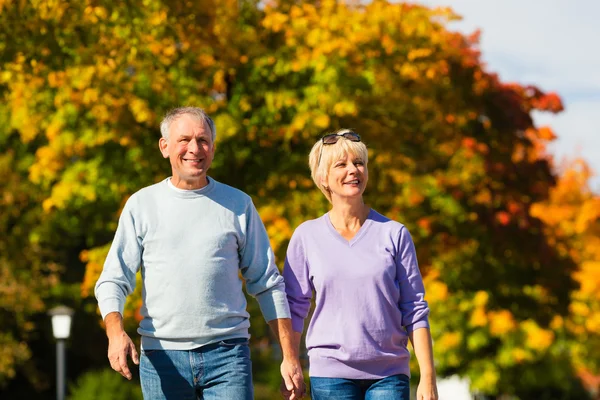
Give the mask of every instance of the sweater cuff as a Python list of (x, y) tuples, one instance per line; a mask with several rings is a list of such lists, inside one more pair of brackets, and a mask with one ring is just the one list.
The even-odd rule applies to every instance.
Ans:
[(116, 287), (110, 287), (112, 286), (105, 283), (96, 287), (96, 297), (98, 300), (98, 304), (103, 321), (106, 316), (112, 312), (118, 312), (123, 316), (125, 302), (123, 298), (122, 293), (119, 287), (114, 285)]
[(428, 319), (423, 320), (419, 321), (418, 321), (405, 327), (408, 333), (410, 333), (417, 329), (424, 328), (428, 328), (430, 327)]
[(275, 287), (259, 295), (256, 297), (265, 320), (268, 322), (275, 319), (287, 318), (291, 318), (287, 297), (284, 290)]

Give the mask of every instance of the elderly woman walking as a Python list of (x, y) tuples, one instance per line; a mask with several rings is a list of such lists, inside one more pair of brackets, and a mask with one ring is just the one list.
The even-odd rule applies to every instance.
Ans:
[(291, 312), (296, 344), (299, 344), (312, 297), (315, 292), (315, 309), (307, 327), (306, 344), (310, 361), (310, 383), (312, 399), (383, 400), (409, 400), (410, 354), (406, 344), (410, 338), (420, 367), (420, 380), (417, 390), (417, 400), (438, 400), (428, 318), (429, 310), (424, 297), (424, 288), (412, 239), (405, 226), (382, 215), (365, 204), (363, 196), (368, 180), (368, 152), (359, 135), (348, 129), (323, 136), (313, 147), (308, 158), (313, 180), (332, 205), (330, 211), (319, 218), (302, 223), (295, 231), (289, 245), (283, 274)]

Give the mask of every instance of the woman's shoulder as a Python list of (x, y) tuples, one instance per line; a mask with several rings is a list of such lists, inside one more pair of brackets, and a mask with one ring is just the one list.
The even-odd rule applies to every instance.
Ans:
[(296, 228), (294, 232), (296, 234), (304, 234), (312, 232), (316, 229), (322, 227), (325, 222), (325, 217), (326, 219), (327, 213), (321, 216), (313, 219), (306, 220), (299, 224)]
[(368, 218), (372, 220), (374, 224), (380, 225), (381, 228), (396, 231), (400, 231), (406, 229), (405, 225), (384, 215), (373, 209), (372, 208)]

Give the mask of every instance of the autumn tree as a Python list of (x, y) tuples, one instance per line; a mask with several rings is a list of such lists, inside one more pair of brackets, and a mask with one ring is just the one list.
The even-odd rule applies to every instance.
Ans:
[[(16, 150), (1, 164), (11, 179), (4, 185), (6, 207), (13, 207), (8, 199), (27, 198), (14, 212), (16, 220), (0, 227), (16, 246), (38, 246), (45, 254), (29, 253), (47, 277), (60, 270), (62, 283), (80, 282), (83, 301), (93, 314), (92, 288), (100, 272), (121, 209), (128, 195), (169, 175), (169, 164), (157, 152), (158, 124), (165, 111), (177, 105), (198, 105), (214, 116), (218, 130), (217, 153), (210, 176), (251, 193), (269, 232), (280, 265), (295, 225), (326, 212), (328, 204), (310, 180), (306, 162), (309, 149), (322, 133), (344, 127), (356, 129), (370, 148), (368, 201), (373, 207), (408, 226), (415, 240), (431, 306), (436, 361), (441, 375), (457, 374), (470, 377), (473, 390), (488, 394), (542, 395), (573, 392), (571, 363), (557, 348), (556, 320), (569, 320), (577, 284), (577, 261), (545, 232), (550, 223), (531, 211), (532, 205), (547, 202), (556, 179), (542, 147), (553, 136), (549, 129), (533, 125), (531, 111), (560, 112), (561, 100), (534, 87), (502, 83), (479, 59), (477, 35), (466, 37), (446, 27), (456, 17), (451, 11), (401, 3), (322, 1), (174, 1), (144, 0), (142, 7), (102, 0), (73, 2), (38, 1), (32, 2), (0, 2), (0, 44), (2, 48), (0, 145)], [(268, 333), (259, 313), (253, 308), (253, 351), (260, 368), (256, 380), (276, 386), (277, 370)], [(135, 294), (125, 310), (129, 328), (134, 327), (140, 296)], [(19, 270), (19, 257), (10, 257), (3, 265), (9, 275)], [(25, 359), (7, 359), (5, 371), (23, 368)], [(25, 325), (10, 321), (10, 327), (22, 335)], [(53, 298), (40, 287), (37, 296)]]
[(560, 252), (572, 258), (579, 266), (574, 276), (580, 287), (571, 293), (569, 308), (570, 312), (566, 317), (556, 316), (553, 325), (562, 341), (563, 346), (568, 348), (568, 355), (573, 359), (576, 369), (593, 391), (600, 392), (599, 380), (592, 378), (600, 375), (600, 359), (595, 355), (600, 347), (600, 196), (590, 190), (589, 181), (592, 173), (585, 160), (577, 160), (567, 165), (558, 182), (557, 186), (553, 188), (548, 199), (533, 206), (530, 213), (545, 222), (545, 232), (554, 247)]

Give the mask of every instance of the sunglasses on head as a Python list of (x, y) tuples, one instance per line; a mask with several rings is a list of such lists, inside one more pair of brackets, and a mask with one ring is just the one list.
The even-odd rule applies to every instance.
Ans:
[(360, 142), (361, 140), (360, 136), (356, 133), (352, 131), (347, 131), (343, 133), (337, 133), (329, 134), (325, 135), (321, 138), (323, 146), (321, 147), (317, 166), (320, 165), (320, 161), (322, 156), (323, 147), (326, 145), (332, 145), (338, 142), (339, 139), (343, 137), (345, 139), (349, 140), (353, 142)]
[(329, 145), (337, 143), (340, 138), (342, 137), (348, 140), (355, 142), (360, 142), (361, 140), (360, 136), (356, 133), (352, 131), (346, 131), (348, 132), (340, 133), (335, 133), (326, 135), (322, 137), (322, 141), (324, 145)]

